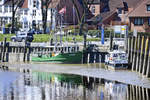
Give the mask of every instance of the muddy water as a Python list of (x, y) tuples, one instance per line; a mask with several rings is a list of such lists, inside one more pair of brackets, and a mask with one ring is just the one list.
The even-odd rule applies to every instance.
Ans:
[(25, 69), (20, 72), (13, 71), (5, 71), (0, 70), (0, 100), (149, 100), (150, 98), (150, 89), (141, 87), (139, 86), (131, 85), (103, 79), (99, 78), (90, 77), (77, 75), (69, 74), (63, 74), (47, 72), (36, 71), (28, 69)]

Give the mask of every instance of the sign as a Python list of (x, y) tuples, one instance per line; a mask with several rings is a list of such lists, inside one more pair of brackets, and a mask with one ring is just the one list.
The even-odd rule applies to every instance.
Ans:
[(114, 32), (117, 34), (126, 34), (127, 32), (127, 25), (116, 25), (112, 28), (114, 28)]

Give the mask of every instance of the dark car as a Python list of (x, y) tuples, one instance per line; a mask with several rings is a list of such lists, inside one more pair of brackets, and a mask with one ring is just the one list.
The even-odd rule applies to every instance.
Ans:
[(11, 41), (16, 42), (16, 41), (19, 42), (25, 42), (25, 40), (31, 42), (32, 42), (34, 38), (33, 39), (33, 34), (28, 32), (29, 33), (25, 32), (19, 32), (15, 35), (17, 36), (12, 36), (11, 39)]

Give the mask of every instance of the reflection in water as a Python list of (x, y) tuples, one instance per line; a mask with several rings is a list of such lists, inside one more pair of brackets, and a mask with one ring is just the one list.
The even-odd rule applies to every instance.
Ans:
[(0, 77), (2, 76), (1, 75), (5, 77), (6, 78), (0, 78), (0, 96), (0, 100), (149, 100), (150, 94), (150, 89), (148, 89), (137, 86), (123, 84), (102, 79), (95, 78), (83, 76), (73, 75), (59, 74), (40, 72), (31, 71), (27, 70), (23, 70), (23, 73), (9, 72), (0, 72)]

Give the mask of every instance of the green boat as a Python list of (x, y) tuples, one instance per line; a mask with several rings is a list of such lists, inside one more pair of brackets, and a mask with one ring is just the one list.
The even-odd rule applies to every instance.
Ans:
[(66, 63), (64, 64), (68, 63), (67, 64), (73, 63), (73, 64), (77, 63), (81, 63), (82, 61), (82, 52), (80, 51), (76, 51), (78, 52), (65, 53), (59, 52), (61, 53), (57, 53), (43, 54), (37, 54), (37, 56), (33, 56), (32, 59), (33, 62), (44, 62), (59, 63)]

